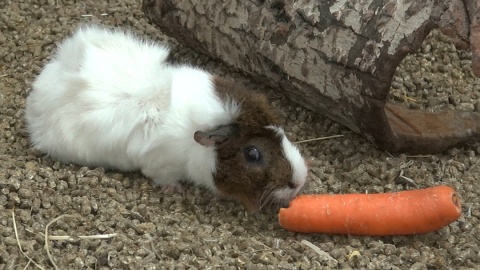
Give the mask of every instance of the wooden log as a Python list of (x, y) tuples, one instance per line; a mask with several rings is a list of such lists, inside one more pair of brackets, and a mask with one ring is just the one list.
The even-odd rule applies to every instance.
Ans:
[[(246, 72), (284, 91), (297, 103), (313, 111), (321, 113), (359, 133), (382, 149), (415, 153), (436, 153), (458, 144), (478, 140), (480, 136), (480, 117), (478, 113), (466, 112), (427, 113), (420, 111), (413, 111), (388, 103), (388, 94), (395, 69), (408, 53), (415, 52), (431, 29), (440, 27), (448, 34), (455, 37), (458, 45), (470, 46), (470, 38), (479, 32), (470, 22), (471, 14), (476, 14), (478, 5), (477, 0), (427, 0), (423, 1), (397, 0), (378, 1), (374, 0), (355, 1), (335, 0), (326, 1), (306, 0), (193, 1), (189, 0), (143, 0), (143, 9), (147, 16), (165, 32), (205, 54), (220, 59), (231, 66)], [(476, 49), (477, 43), (471, 46), (474, 55)]]

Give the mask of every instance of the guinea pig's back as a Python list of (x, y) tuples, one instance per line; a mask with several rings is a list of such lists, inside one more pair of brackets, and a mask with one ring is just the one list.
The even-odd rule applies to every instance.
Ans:
[(128, 33), (109, 30), (94, 26), (88, 26), (79, 29), (74, 35), (63, 42), (55, 55), (34, 82), (32, 91), (27, 99), (26, 114), (27, 125), (33, 146), (50, 155), (65, 162), (111, 167), (127, 170), (136, 169), (135, 155), (137, 146), (153, 127), (160, 125), (170, 106), (171, 70), (165, 66), (164, 62), (168, 55), (168, 49), (142, 40)]

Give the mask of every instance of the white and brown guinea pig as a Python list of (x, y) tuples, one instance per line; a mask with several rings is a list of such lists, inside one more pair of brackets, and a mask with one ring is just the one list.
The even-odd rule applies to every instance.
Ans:
[(33, 91), (28, 95), (25, 115), (31, 142), (34, 147), (63, 162), (91, 166), (99, 166), (127, 171), (140, 169), (144, 175), (151, 178), (158, 185), (175, 185), (180, 180), (187, 180), (239, 201), (251, 212), (258, 209), (268, 202), (283, 204), (288, 203), (304, 185), (307, 175), (307, 167), (299, 151), (287, 138), (276, 117), (276, 112), (267, 101), (264, 95), (245, 89), (237, 83), (215, 76), (201, 69), (185, 65), (177, 66), (166, 63), (169, 52), (167, 47), (146, 41), (122, 30), (111, 30), (94, 25), (79, 27), (72, 37), (66, 39), (33, 84)]

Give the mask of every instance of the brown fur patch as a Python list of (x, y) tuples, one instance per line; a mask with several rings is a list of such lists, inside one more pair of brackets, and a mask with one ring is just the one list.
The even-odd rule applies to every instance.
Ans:
[(227, 79), (219, 77), (214, 77), (213, 82), (219, 97), (225, 102), (231, 99), (235, 100), (241, 103), (242, 109), (240, 114), (237, 120), (238, 124), (244, 127), (259, 128), (269, 125), (278, 125), (279, 117), (278, 113), (270, 104), (267, 98), (264, 94), (250, 90), (239, 84)]
[[(217, 149), (218, 160), (217, 171), (214, 177), (215, 184), (222, 193), (243, 203), (246, 208), (251, 211), (258, 209), (269, 198), (270, 193), (278, 189), (286, 187), (292, 179), (292, 167), (282, 152), (281, 139), (274, 130), (266, 129), (265, 126), (278, 125), (278, 115), (274, 108), (269, 104), (265, 95), (248, 90), (231, 81), (216, 77), (213, 82), (221, 99), (226, 102), (232, 99), (241, 103), (241, 111), (235, 123), (239, 126), (240, 137), (230, 139)], [(247, 161), (244, 155), (244, 149), (251, 146), (256, 147), (262, 155), (262, 162), (254, 163)]]

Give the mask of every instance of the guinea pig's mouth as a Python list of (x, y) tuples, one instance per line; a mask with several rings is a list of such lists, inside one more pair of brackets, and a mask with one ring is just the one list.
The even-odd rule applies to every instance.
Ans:
[(296, 196), (302, 192), (304, 187), (300, 186), (294, 189), (287, 187), (280, 189), (277, 190), (273, 192), (272, 197), (273, 197), (272, 202), (281, 206), (282, 207), (288, 207), (289, 204), (291, 200), (295, 198)]
[(291, 200), (297, 196), (303, 189), (303, 187), (298, 187), (294, 189), (289, 187), (285, 187), (270, 192), (266, 192), (261, 196), (259, 200), (249, 201), (248, 202), (242, 201), (245, 207), (250, 212), (254, 212), (259, 211), (267, 206), (275, 208), (273, 209), (284, 207), (288, 207)]
[(236, 199), (242, 203), (246, 210), (250, 213), (258, 212), (268, 206), (270, 206), (274, 208), (287, 207), (289, 206), (290, 201), (303, 191), (304, 186), (300, 186), (294, 189), (287, 187), (279, 188), (269, 192), (264, 192), (260, 197), (254, 198), (247, 196), (234, 196), (234, 199)]
[(245, 197), (239, 200), (243, 205), (246, 210), (251, 214), (258, 212), (265, 208), (265, 207), (275, 205), (279, 205), (283, 207), (286, 202), (288, 206), (288, 203), (283, 200), (279, 200), (274, 196), (273, 192), (268, 193), (270, 194), (264, 194), (260, 198), (256, 199), (249, 198), (245, 196)]

